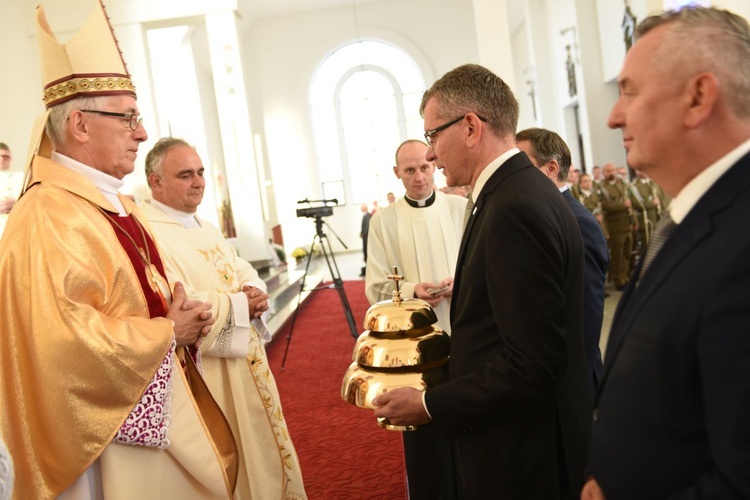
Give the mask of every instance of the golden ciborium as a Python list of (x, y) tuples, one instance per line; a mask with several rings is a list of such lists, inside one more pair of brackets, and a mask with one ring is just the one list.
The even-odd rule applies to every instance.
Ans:
[[(427, 302), (416, 298), (401, 299), (398, 281), (403, 279), (393, 267), (393, 274), (388, 276), (394, 283), (393, 298), (373, 304), (366, 313), (364, 323), (365, 330), (359, 337), (353, 350), (353, 361), (346, 372), (341, 389), (342, 398), (349, 403), (364, 408), (375, 409), (371, 401), (380, 394), (396, 388), (409, 387), (421, 390), (441, 384), (448, 380), (448, 365), (450, 341), (448, 335), (435, 325), (437, 318), (434, 311)], [(391, 424), (386, 418), (378, 418), (378, 424), (387, 430), (415, 430), (418, 426), (399, 426)]]

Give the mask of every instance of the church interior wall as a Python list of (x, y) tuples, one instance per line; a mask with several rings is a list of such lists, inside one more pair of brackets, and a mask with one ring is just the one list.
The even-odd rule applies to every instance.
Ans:
[[(331, 9), (272, 17), (255, 21), (241, 37), (246, 58), (255, 67), (251, 71), (255, 78), (250, 102), (262, 102), (262, 127), (262, 131), (272, 178), (279, 222), (283, 229), (287, 248), (310, 244), (315, 230), (309, 220), (295, 218), (296, 201), (306, 198), (315, 199), (322, 197), (317, 171), (317, 161), (309, 105), (309, 87), (315, 71), (324, 58), (336, 49), (360, 37), (386, 41), (406, 50), (420, 66), (428, 87), (436, 77), (465, 62), (477, 62), (478, 54), (473, 35), (473, 21), (470, 1), (441, 0), (434, 2), (412, 0), (376, 2), (357, 5), (357, 25), (351, 7)], [(328, 221), (345, 242), (355, 248), (360, 246), (359, 234), (361, 214), (359, 205), (336, 208)], [(335, 250), (342, 250), (341, 246), (331, 237)], [(382, 166), (384, 170), (391, 170), (391, 164)]]
[[(575, 0), (577, 45), (580, 64), (577, 69), (579, 77), (579, 121), (580, 131), (583, 138), (583, 154), (585, 162), (585, 168), (588, 172), (596, 165), (612, 162), (619, 165), (625, 165), (625, 155), (620, 131), (608, 129), (607, 123), (609, 114), (618, 97), (616, 84), (605, 81), (603, 77), (596, 4), (594, 0)], [(620, 30), (619, 25), (610, 28), (616, 31)]]
[(13, 153), (12, 168), (21, 170), (25, 160), (29, 138), (35, 118), (45, 110), (42, 101), (41, 81), (36, 41), (26, 29), (30, 21), (25, 19), (29, 13), (23, 9), (20, 2), (6, 1), (0, 3), (0, 47), (2, 51), (2, 76), (0, 80), (0, 96), (2, 96), (2, 119), (0, 125), (0, 142), (5, 142), (10, 146)]
[(524, 20), (512, 34), (512, 48), (514, 65), (516, 69), (515, 74), (514, 92), (519, 103), (519, 119), (518, 126), (519, 130), (537, 126), (539, 113), (535, 109), (537, 105), (536, 100), (536, 83), (532, 52), (533, 46), (529, 41), (527, 24)]
[(517, 29), (523, 8), (523, 3), (516, 0), (473, 0), (472, 3), (476, 38), (479, 56), (477, 62), (503, 78), (515, 93), (516, 69), (513, 58), (513, 43), (512, 39)]
[(562, 135), (564, 131), (562, 124), (562, 108), (557, 104), (560, 100), (558, 80), (559, 74), (552, 69), (561, 62), (553, 59), (552, 50), (554, 46), (552, 40), (558, 41), (559, 33), (552, 31), (552, 25), (546, 4), (546, 0), (527, 0), (525, 4), (524, 23), (526, 34), (526, 44), (529, 48), (529, 60), (519, 64), (519, 71), (525, 73), (526, 80), (533, 80), (537, 96), (536, 100), (538, 116), (536, 123), (556, 131)]
[(746, 0), (717, 0), (712, 4), (732, 11), (737, 14), (742, 16), (746, 19), (750, 19), (750, 1)]
[[(341, 7), (256, 18), (242, 15), (242, 3), (237, 16), (251, 126), (254, 136), (244, 139), (258, 142), (260, 159), (270, 183), (265, 192), (270, 202), (266, 231), (279, 222), (283, 227), (287, 250), (309, 243), (314, 232), (309, 220), (296, 218), (297, 199), (322, 197), (308, 98), (311, 79), (322, 60), (335, 49), (360, 37), (390, 42), (409, 52), (422, 70), (427, 86), (447, 71), (465, 62), (482, 62), (474, 10), (476, 3), (490, 0), (382, 0)], [(624, 165), (624, 152), (618, 132), (607, 129), (606, 118), (617, 97), (616, 77), (624, 56), (622, 29), (623, 3), (606, 0), (525, 0), (525, 18), (497, 39), (511, 39), (513, 64), (511, 71), (512, 85), (521, 103), (521, 127), (538, 125), (556, 130), (575, 148), (573, 105), (579, 105), (579, 125), (585, 145), (573, 158), (584, 158), (588, 168), (609, 161)], [(34, 120), (43, 110), (34, 17), (34, 0), (10, 0), (0, 2), (0, 45), (3, 49), (4, 72), (0, 83), (4, 119), (0, 126), (0, 141), (7, 142), (14, 151), (13, 168), (22, 169)], [(142, 145), (134, 176), (128, 180), (127, 191), (146, 180), (142, 173), (145, 154), (164, 131), (159, 129), (145, 33), (147, 29), (170, 17), (167, 6), (183, 18), (200, 19), (200, 9), (237, 9), (237, 1), (225, 0), (208, 4), (199, 0), (164, 0), (150, 12), (148, 0), (107, 0), (107, 7), (139, 94), (139, 107), (151, 137)], [(50, 22), (61, 40), (66, 40), (90, 12), (90, 0), (44, 0)], [(196, 67), (202, 110), (209, 124), (217, 122), (210, 64), (202, 46), (196, 40)], [(351, 205), (337, 208), (329, 222), (351, 248), (359, 248), (360, 207)], [(568, 96), (565, 44), (576, 46), (578, 98)], [(220, 131), (207, 124), (205, 140), (211, 162), (223, 162)], [(666, 3), (685, 3), (678, 0), (629, 0), (634, 15), (639, 19)], [(711, 3), (750, 18), (749, 0), (718, 0)], [(529, 66), (536, 82), (538, 120), (534, 120), (527, 82)], [(573, 25), (575, 30), (564, 35), (559, 33)], [(201, 22), (192, 36), (201, 36)], [(342, 249), (333, 238), (335, 250)], [(502, 68), (492, 68), (504, 76)]]

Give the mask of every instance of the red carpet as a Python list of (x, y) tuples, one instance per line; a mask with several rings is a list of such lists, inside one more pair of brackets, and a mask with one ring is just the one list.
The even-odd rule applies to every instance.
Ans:
[[(337, 290), (331, 289), (314, 292), (301, 306), (293, 333), (284, 372), (280, 368), (289, 329), (288, 324), (278, 333), (268, 349), (268, 357), (280, 392), (284, 414), (301, 463), (307, 494), (311, 500), (334, 499), (406, 499), (406, 491), (401, 436), (399, 432), (383, 430), (379, 427), (371, 411), (347, 404), (341, 399), (340, 390), (344, 374), (351, 362), (354, 341), (347, 324)], [(364, 281), (345, 282), (345, 290), (358, 328), (361, 334), (364, 317), (369, 305), (364, 293)]]

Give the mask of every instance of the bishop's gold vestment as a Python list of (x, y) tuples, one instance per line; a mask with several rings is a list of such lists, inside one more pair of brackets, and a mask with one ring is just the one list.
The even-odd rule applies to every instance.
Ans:
[[(147, 303), (132, 264), (117, 239), (112, 226), (86, 199), (109, 211), (117, 211), (85, 177), (38, 155), (33, 161), (31, 186), (14, 208), (0, 244), (0, 429), (15, 464), (15, 498), (52, 498), (63, 492), (98, 459), (105, 498), (228, 498), (227, 478), (180, 368), (173, 371), (170, 436), (171, 445), (165, 449), (112, 444), (112, 440), (154, 376), (173, 341), (172, 322), (165, 318), (149, 318)], [(133, 212), (134, 204), (121, 196), (126, 212)]]

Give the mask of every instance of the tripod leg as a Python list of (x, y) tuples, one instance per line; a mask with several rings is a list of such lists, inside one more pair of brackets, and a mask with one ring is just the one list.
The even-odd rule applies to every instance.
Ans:
[(298, 296), (297, 306), (294, 310), (285, 348), (281, 366), (282, 371), (284, 369), (291, 340), (300, 306), (308, 272), (313, 256), (314, 245), (319, 236), (316, 234), (313, 239), (302, 279)]
[(329, 241), (324, 233), (321, 239), (321, 247), (334, 283), (334, 288), (337, 289), (347, 322), (349, 326), (352, 336), (357, 339), (359, 335), (350, 305), (344, 289), (343, 283)]

